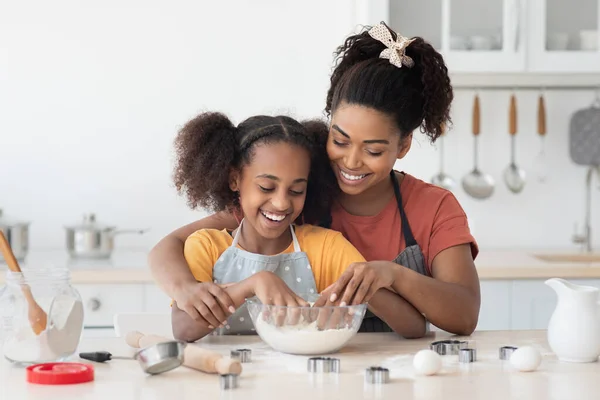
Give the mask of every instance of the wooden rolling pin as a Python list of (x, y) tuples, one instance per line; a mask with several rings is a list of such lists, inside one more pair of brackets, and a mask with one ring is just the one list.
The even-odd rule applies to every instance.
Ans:
[[(184, 360), (183, 365), (187, 367), (207, 373), (216, 374), (234, 374), (239, 375), (242, 371), (242, 366), (239, 361), (223, 357), (221, 354), (204, 349), (194, 345), (186, 345), (184, 352)], [(171, 341), (173, 340), (159, 336), (153, 335), (145, 335), (136, 331), (132, 331), (125, 336), (125, 340), (128, 345), (135, 348), (144, 348), (162, 342)]]
[[(28, 305), (28, 318), (33, 331), (37, 336), (47, 328), (47, 313), (38, 305), (31, 292), (29, 285), (23, 284), (21, 288)], [(0, 229), (0, 249), (9, 268), (12, 272), (21, 273), (21, 270), (15, 256), (3, 232)]]

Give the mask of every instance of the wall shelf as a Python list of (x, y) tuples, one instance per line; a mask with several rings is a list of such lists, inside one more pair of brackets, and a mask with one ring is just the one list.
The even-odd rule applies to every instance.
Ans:
[(584, 73), (564, 73), (560, 74), (556, 73), (532, 73), (449, 73), (453, 87), (457, 90), (574, 90), (600, 91), (600, 74)]

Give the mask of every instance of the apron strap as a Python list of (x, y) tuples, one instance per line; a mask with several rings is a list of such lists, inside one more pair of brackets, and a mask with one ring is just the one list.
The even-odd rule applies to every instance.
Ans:
[(233, 241), (231, 247), (237, 247), (237, 246), (239, 242), (239, 238), (243, 222), (244, 222), (244, 218), (242, 218), (240, 222), (237, 230), (234, 236)]
[[(294, 252), (301, 252), (301, 249), (297, 238), (292, 224), (291, 226), (290, 224), (290, 228), (293, 241)], [(243, 218), (240, 222), (238, 229), (235, 234), (233, 240), (231, 247), (237, 247), (239, 240), (241, 230), (244, 219)]]
[(406, 248), (417, 244), (411, 229), (406, 215), (404, 209), (398, 181), (394, 169), (391, 172), (391, 178), (399, 212), (401, 216), (401, 221), (402, 233), (405, 239)]
[(290, 228), (292, 236), (293, 242), (294, 252), (301, 252), (300, 246), (297, 238), (295, 233), (294, 226), (290, 224)]

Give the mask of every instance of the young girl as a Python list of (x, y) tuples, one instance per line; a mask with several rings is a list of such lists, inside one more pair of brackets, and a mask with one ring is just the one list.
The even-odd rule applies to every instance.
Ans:
[[(329, 210), (330, 191), (336, 187), (323, 146), (318, 140), (328, 128), (318, 123), (302, 124), (288, 117), (254, 116), (235, 127), (223, 113), (204, 113), (186, 124), (176, 139), (177, 159), (175, 182), (178, 190), (185, 193), (192, 208), (199, 206), (244, 216), (234, 232), (226, 230), (202, 229), (190, 235), (185, 242), (184, 254), (191, 272), (199, 284), (197, 310), (201, 313), (194, 319), (180, 308), (176, 299), (172, 309), (173, 330), (175, 338), (193, 342), (220, 326), (224, 334), (246, 334), (255, 331), (244, 303), (246, 298), (257, 296), (263, 303), (289, 306), (308, 305), (301, 296), (320, 293), (338, 279), (345, 268), (352, 263), (365, 261), (359, 252), (338, 232), (306, 224), (295, 226), (294, 221), (316, 222), (325, 218)], [(424, 319), (416, 313), (412, 317), (421, 320), (424, 330)], [(392, 294), (383, 294), (384, 299)]]
[[(420, 37), (409, 39), (396, 34), (383, 23), (348, 38), (338, 49), (338, 57), (327, 96), (326, 110), (330, 116), (326, 149), (340, 189), (329, 220), (331, 227), (340, 232), (356, 247), (369, 262), (351, 265), (335, 284), (325, 290), (318, 304), (343, 302), (352, 303), (368, 301), (374, 314), (365, 319), (361, 331), (394, 331), (405, 334), (390, 322), (417, 310), (436, 326), (446, 331), (463, 335), (471, 334), (477, 325), (480, 303), (479, 281), (473, 261), (479, 250), (470, 232), (466, 215), (451, 192), (429, 184), (406, 173), (393, 171), (396, 161), (403, 158), (410, 149), (413, 132), (418, 129), (434, 141), (450, 122), (449, 113), (453, 94), (446, 66), (441, 55)], [(174, 231), (156, 245), (149, 258), (152, 271), (166, 291), (192, 312), (197, 300), (196, 288), (182, 255), (182, 243), (192, 231), (203, 227), (236, 228), (237, 222), (229, 213), (219, 213)], [(390, 287), (399, 307), (391, 310), (370, 297), (380, 287)]]

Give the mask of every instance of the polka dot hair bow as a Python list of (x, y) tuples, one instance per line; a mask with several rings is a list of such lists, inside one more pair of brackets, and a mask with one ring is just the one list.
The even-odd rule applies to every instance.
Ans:
[(416, 39), (409, 39), (400, 35), (396, 35), (398, 40), (394, 41), (390, 32), (384, 23), (380, 23), (369, 30), (368, 32), (370, 36), (384, 44), (387, 48), (380, 53), (380, 58), (389, 59), (391, 64), (399, 68), (400, 68), (404, 65), (410, 68), (414, 65), (414, 61), (409, 57), (405, 55), (406, 47)]

